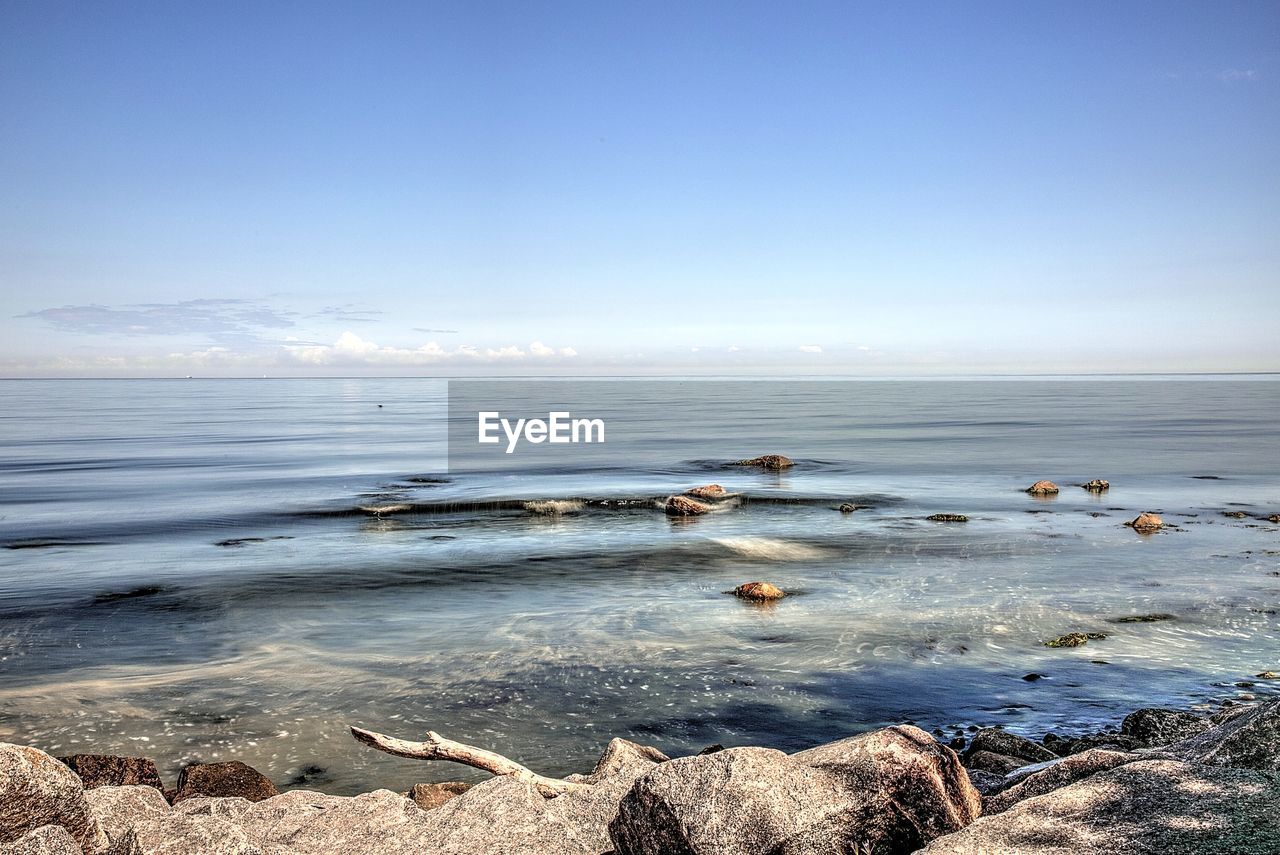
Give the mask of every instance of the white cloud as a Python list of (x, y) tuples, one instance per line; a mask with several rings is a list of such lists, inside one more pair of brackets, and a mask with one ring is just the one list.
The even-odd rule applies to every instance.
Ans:
[(525, 360), (531, 357), (545, 359), (554, 357), (569, 358), (577, 355), (575, 350), (567, 347), (557, 350), (538, 341), (532, 342), (527, 351), (518, 346), (510, 345), (494, 348), (480, 348), (465, 343), (450, 350), (433, 341), (416, 348), (403, 348), (379, 345), (364, 339), (352, 332), (346, 330), (333, 345), (285, 345), (283, 349), (291, 361), (313, 365), (396, 365), (405, 366), (443, 364), (463, 362), (513, 362)]
[(799, 347), (799, 351), (803, 353), (808, 353), (815, 354), (823, 352), (823, 348), (818, 345), (803, 345)]
[(732, 345), (727, 348), (727, 352), (732, 353), (740, 352), (740, 348), (736, 345)]

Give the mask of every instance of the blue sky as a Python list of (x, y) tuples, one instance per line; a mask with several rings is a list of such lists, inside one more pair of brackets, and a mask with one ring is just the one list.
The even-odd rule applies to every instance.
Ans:
[(1280, 370), (1280, 3), (359, 3), (6, 2), (0, 21), (0, 375), (236, 375), (530, 373), (925, 373)]

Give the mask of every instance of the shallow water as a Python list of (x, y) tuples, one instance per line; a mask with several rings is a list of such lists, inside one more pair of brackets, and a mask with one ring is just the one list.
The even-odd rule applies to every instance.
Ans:
[[(1264, 517), (1280, 510), (1280, 383), (1273, 379), (706, 384), (693, 390), (713, 413), (736, 406), (731, 425), (687, 417), (661, 382), (611, 383), (590, 392), (636, 422), (617, 444), (575, 452), (573, 464), (484, 466), (445, 449), (446, 384), (440, 380), (0, 381), (0, 738), (63, 752), (145, 753), (172, 775), (189, 760), (243, 759), (285, 786), (295, 781), (336, 793), (471, 776), (463, 769), (389, 758), (353, 743), (344, 727), (352, 723), (409, 737), (429, 729), (494, 749), (552, 775), (588, 769), (610, 736), (634, 737), (675, 755), (713, 742), (799, 748), (904, 719), (932, 729), (998, 723), (1031, 735), (1113, 723), (1137, 705), (1205, 703), (1280, 686), (1233, 684), (1280, 663), (1280, 529)], [(688, 521), (669, 521), (654, 500), (711, 480), (741, 495), (718, 513)], [(722, 592), (758, 578), (798, 594), (772, 606), (750, 606)], [(722, 466), (724, 461), (780, 450), (799, 462), (782, 475)], [(1078, 649), (1046, 649), (1041, 641), (1077, 628), (1112, 634)], [(1121, 524), (1143, 510), (1161, 511), (1173, 528), (1144, 537)], [(1020, 490), (1042, 476), (1063, 485), (1056, 500), (1035, 500)], [(578, 500), (559, 514), (533, 513), (525, 502)], [(1114, 485), (1101, 497), (1072, 486), (1097, 476)], [(925, 521), (939, 510), (968, 514), (966, 525)], [(1122, 616), (1160, 612), (1175, 620), (1116, 624)], [(868, 506), (850, 515), (834, 510), (844, 500)]]

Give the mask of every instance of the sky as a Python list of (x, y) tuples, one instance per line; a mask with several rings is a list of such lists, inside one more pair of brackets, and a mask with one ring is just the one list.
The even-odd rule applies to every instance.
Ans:
[(1280, 371), (1280, 2), (347, 3), (5, 0), (0, 6), (0, 376), (269, 376), (526, 374), (924, 374)]

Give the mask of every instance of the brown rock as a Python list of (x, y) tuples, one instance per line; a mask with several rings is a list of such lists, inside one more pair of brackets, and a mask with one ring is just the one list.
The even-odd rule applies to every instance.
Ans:
[(987, 798), (984, 802), (984, 815), (999, 813), (1026, 799), (1041, 795), (1071, 784), (1103, 771), (1140, 759), (1140, 755), (1100, 749), (1093, 749), (1054, 762), (1042, 769), (1027, 776), (1017, 783)]
[(780, 599), (786, 596), (785, 592), (768, 582), (758, 581), (741, 584), (733, 590), (734, 595), (740, 598), (755, 601), (770, 601)]
[(1090, 640), (1102, 640), (1108, 637), (1105, 633), (1097, 632), (1071, 632), (1043, 642), (1044, 646), (1055, 648), (1068, 648), (1082, 646)]
[(794, 461), (784, 456), (775, 454), (768, 454), (753, 458), (737, 461), (730, 465), (741, 466), (754, 466), (775, 471), (790, 467), (794, 465)]
[(1222, 516), (1235, 519), (1242, 519), (1247, 517), (1246, 513), (1242, 511), (1223, 511)]
[(665, 503), (665, 513), (670, 516), (697, 516), (705, 514), (710, 511), (710, 507), (703, 503), (684, 496), (670, 496)]
[(717, 499), (722, 498), (728, 493), (720, 484), (709, 484), (692, 488), (686, 491), (686, 495), (694, 497), (698, 499)]
[(1109, 481), (1102, 479), (1093, 479), (1080, 486), (1088, 491), (1101, 493), (1109, 490)]
[(1280, 523), (1280, 514), (1272, 514), (1267, 518), (1269, 522), (1276, 523)]
[(55, 825), (63, 827), (86, 852), (94, 851), (104, 840), (85, 799), (82, 782), (70, 769), (41, 750), (0, 742), (0, 845), (16, 841), (44, 826)]
[(1131, 521), (1124, 524), (1140, 532), (1152, 532), (1160, 529), (1165, 525), (1162, 519), (1158, 514), (1143, 512)]
[(858, 510), (858, 506), (852, 503), (842, 503), (838, 509), (840, 512), (845, 514), (852, 513)]
[(178, 780), (177, 790), (172, 801), (176, 804), (183, 800), (197, 795), (217, 797), (241, 797), (255, 803), (280, 794), (272, 782), (258, 771), (239, 761), (222, 763), (194, 764), (183, 769)]
[(1280, 679), (1280, 671), (1267, 670), (1254, 675), (1259, 679), (1273, 680)]
[(969, 518), (965, 515), (956, 513), (937, 513), (927, 517), (926, 520), (937, 522), (954, 522), (959, 523), (968, 522)]
[(1059, 487), (1051, 481), (1045, 480), (1041, 480), (1034, 483), (1031, 487), (1027, 488), (1025, 492), (1034, 495), (1050, 495), (1059, 493)]
[(80, 777), (86, 789), (104, 786), (114, 787), (140, 785), (154, 787), (163, 791), (163, 785), (155, 763), (148, 758), (111, 755), (78, 754), (57, 758)]
[(82, 855), (83, 849), (65, 828), (59, 825), (46, 825), (29, 832), (11, 843), (0, 843), (0, 855)]
[(424, 810), (430, 810), (467, 791), (473, 785), (463, 782), (445, 782), (443, 783), (417, 784), (408, 792), (408, 798)]

